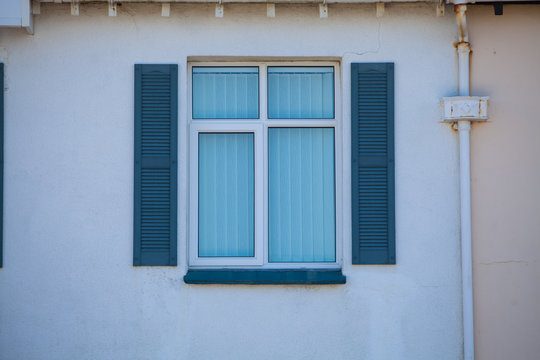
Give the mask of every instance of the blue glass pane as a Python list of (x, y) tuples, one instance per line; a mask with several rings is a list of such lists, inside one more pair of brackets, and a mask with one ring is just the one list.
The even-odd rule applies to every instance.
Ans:
[(199, 133), (199, 257), (227, 257), (254, 256), (254, 133)]
[(269, 128), (268, 140), (269, 166), (269, 262), (335, 262), (335, 201), (334, 160), (334, 128)]
[(193, 119), (238, 119), (259, 118), (258, 71), (258, 67), (193, 67), (192, 71), (193, 81)]
[(297, 119), (301, 118), (310, 119), (328, 119), (334, 117), (334, 67), (268, 67), (268, 116), (272, 119)]

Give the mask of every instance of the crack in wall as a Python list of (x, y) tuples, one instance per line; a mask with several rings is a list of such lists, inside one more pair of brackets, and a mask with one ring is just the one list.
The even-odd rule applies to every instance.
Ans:
[(482, 265), (489, 265), (506, 264), (510, 264), (515, 263), (520, 264), (524, 264), (528, 265), (529, 263), (529, 261), (521, 260), (504, 260), (506, 261), (501, 261), (483, 262), (479, 264)]
[(382, 23), (381, 19), (377, 19), (378, 24), (377, 29), (377, 46), (375, 50), (368, 50), (361, 52), (344, 52), (341, 57), (343, 58), (346, 55), (354, 55), (361, 56), (366, 54), (371, 53), (375, 54), (379, 52), (381, 45), (381, 27)]

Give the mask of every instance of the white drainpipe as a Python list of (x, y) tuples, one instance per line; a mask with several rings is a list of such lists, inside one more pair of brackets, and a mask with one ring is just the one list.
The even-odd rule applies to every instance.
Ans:
[[(463, 347), (465, 360), (474, 360), (474, 326), (473, 303), (472, 270), (471, 209), (470, 174), (470, 138), (471, 120), (459, 120), (456, 125), (459, 132), (460, 183), (461, 242), (462, 280), (462, 303), (463, 331), (464, 343)], [(459, 96), (470, 96), (469, 85), (470, 80), (469, 73), (470, 44), (468, 41), (468, 33), (466, 25), (466, 14), (467, 6), (463, 4), (456, 6), (456, 18), (458, 27), (459, 39), (457, 49), (458, 53), (459, 75), (458, 92)]]
[(467, 5), (462, 3), (455, 6), (456, 17), (458, 28), (458, 36), (459, 40), (457, 44), (458, 60), (458, 97), (446, 97), (441, 100), (443, 122), (452, 122), (459, 133), (460, 196), (461, 253), (462, 297), (463, 347), (463, 359), (468, 360), (474, 360), (474, 323), (473, 300), (472, 271), (471, 201), (470, 166), (470, 138), (471, 122), (488, 120), (488, 97), (471, 96), (469, 87), (470, 79), (469, 65), (470, 49), (466, 20)]
[(472, 245), (471, 236), (471, 204), (470, 181), (470, 136), (471, 122), (466, 120), (459, 120), (458, 124), (460, 151), (460, 189), (461, 211), (461, 248), (462, 276), (462, 300), (464, 348), (464, 360), (474, 360), (474, 326), (472, 274), (472, 253), (471, 249)]

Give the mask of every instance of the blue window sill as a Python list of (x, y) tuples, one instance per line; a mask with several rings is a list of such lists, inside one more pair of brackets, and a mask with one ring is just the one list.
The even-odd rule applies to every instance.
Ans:
[(346, 284), (346, 278), (342, 273), (341, 269), (337, 270), (333, 269), (302, 269), (294, 270), (288, 269), (284, 270), (278, 269), (206, 269), (196, 270), (190, 269), (184, 277), (184, 282), (188, 284), (227, 284), (234, 285), (238, 284), (257, 285), (315, 285)]

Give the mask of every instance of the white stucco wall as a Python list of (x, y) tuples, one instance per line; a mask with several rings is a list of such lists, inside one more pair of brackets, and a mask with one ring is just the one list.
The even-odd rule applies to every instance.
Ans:
[[(266, 5), (226, 5), (224, 19), (214, 18), (214, 5), (172, 5), (171, 18), (160, 17), (160, 5), (121, 5), (118, 17), (107, 17), (106, 5), (82, 5), (80, 17), (71, 16), (69, 5), (50, 4), (41, 6), (41, 15), (35, 17), (35, 36), (30, 36), (19, 30), (0, 30), (0, 60), (5, 61), (5, 165), (4, 266), (0, 271), (0, 359), (448, 359), (454, 360), (462, 357), (457, 158), (457, 135), (439, 121), (439, 98), (456, 94), (454, 18), (449, 7), (445, 18), (435, 17), (435, 5), (387, 5), (384, 17), (376, 19), (374, 5), (330, 5), (328, 19), (319, 19), (317, 5), (276, 5), (277, 18), (266, 18)], [(187, 201), (187, 56), (285, 56), (336, 57), (342, 59), (342, 109), (344, 130), (348, 135), (350, 112), (350, 62), (395, 62), (396, 193), (397, 266), (352, 266), (350, 249), (349, 152), (344, 153), (343, 196), (343, 271), (347, 278), (346, 286), (195, 286), (182, 283), (186, 271)], [(178, 267), (132, 268), (133, 164), (133, 63), (179, 63), (179, 162)], [(336, 146), (350, 149), (349, 136)]]

